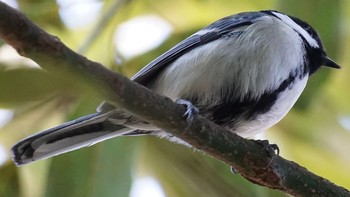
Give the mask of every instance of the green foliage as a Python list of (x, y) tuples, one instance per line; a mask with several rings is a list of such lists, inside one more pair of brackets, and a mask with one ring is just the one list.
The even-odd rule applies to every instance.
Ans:
[(50, 174), (48, 178), (47, 189), (44, 196), (50, 197), (73, 196), (98, 197), (102, 196), (106, 197), (121, 196), (128, 196), (131, 183), (131, 173), (133, 169), (133, 149), (137, 147), (135, 143), (138, 140), (122, 139), (111, 140), (90, 149), (85, 149), (70, 153), (61, 157), (54, 158), (49, 169)]
[[(349, 71), (347, 67), (349, 60), (345, 54), (349, 53), (350, 36), (343, 33), (342, 24), (347, 24), (350, 18), (343, 13), (350, 13), (348, 1), (329, 1), (325, 0), (299, 1), (286, 0), (278, 1), (198, 0), (157, 1), (145, 0), (124, 0), (120, 7), (114, 5), (119, 2), (109, 0), (103, 1), (104, 5), (98, 19), (87, 26), (79, 29), (69, 29), (64, 26), (58, 15), (58, 7), (54, 1), (26, 1), (20, 0), (19, 4), (22, 11), (38, 25), (58, 37), (75, 51), (79, 50), (86, 56), (128, 76), (132, 76), (139, 69), (173, 45), (202, 27), (219, 18), (242, 11), (266, 9), (276, 9), (304, 19), (312, 24), (320, 32), (329, 55), (343, 66), (342, 70), (324, 69), (311, 78), (309, 86), (297, 105), (297, 109), (290, 112), (288, 116), (268, 132), (266, 137), (280, 146), (281, 155), (338, 184), (349, 189), (350, 159), (348, 154), (350, 134), (338, 124), (339, 117), (348, 116), (350, 111)], [(0, 168), (0, 196), (44, 197), (67, 196), (128, 196), (129, 191), (133, 178), (145, 176), (153, 176), (157, 178), (169, 197), (214, 196), (286, 196), (285, 194), (252, 184), (237, 174), (232, 174), (227, 165), (202, 153), (163, 140), (150, 137), (122, 138), (109, 141), (48, 160), (17, 168), (10, 161)], [(9, 151), (11, 145), (20, 139), (33, 133), (59, 124), (63, 122), (92, 112), (100, 101), (86, 93), (89, 89), (80, 85), (75, 79), (67, 76), (57, 76), (39, 69), (28, 68), (22, 65), (14, 67), (10, 64), (4, 63), (0, 60), (0, 107), (13, 109), (15, 114), (12, 120), (0, 130), (0, 143)], [(122, 22), (134, 17), (149, 14), (156, 14), (169, 21), (173, 27), (173, 34), (159, 47), (142, 55), (120, 63), (115, 61), (116, 56), (123, 60), (111, 41), (116, 27)], [(3, 43), (0, 39), (0, 48)]]
[(1, 107), (12, 106), (17, 106), (21, 104), (45, 99), (53, 96), (57, 95), (65, 89), (69, 91), (67, 84), (68, 82), (62, 78), (46, 72), (40, 69), (20, 68), (18, 69), (4, 70), (0, 70), (0, 89), (2, 93), (0, 96), (0, 101)]
[(8, 166), (4, 166), (1, 170), (0, 187), (0, 194), (3, 196), (7, 196), (12, 197), (19, 196), (20, 188), (17, 177), (17, 170), (15, 166), (13, 165), (6, 165)]

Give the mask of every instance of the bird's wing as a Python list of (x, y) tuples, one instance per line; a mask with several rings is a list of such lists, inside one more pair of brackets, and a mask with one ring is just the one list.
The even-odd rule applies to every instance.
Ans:
[[(169, 50), (154, 60), (144, 67), (130, 79), (142, 85), (146, 86), (155, 79), (158, 74), (168, 65), (184, 54), (198, 47), (226, 36), (231, 36), (230, 33), (231, 32), (239, 27), (248, 26), (255, 22), (259, 17), (267, 15), (266, 13), (260, 12), (246, 12), (223, 18), (215, 22), (196, 33), (179, 43)], [(106, 102), (104, 102), (98, 107), (98, 111), (108, 111), (116, 107)]]
[(226, 17), (215, 22), (203, 29), (184, 40), (163, 54), (147, 65), (132, 77), (131, 79), (136, 82), (142, 85), (147, 86), (166, 66), (171, 63), (184, 54), (198, 47), (206, 44), (215, 40), (222, 38), (226, 36), (231, 36), (229, 33), (236, 29), (243, 26), (248, 26), (252, 24), (257, 19), (262, 16), (267, 15), (262, 12), (246, 12)]

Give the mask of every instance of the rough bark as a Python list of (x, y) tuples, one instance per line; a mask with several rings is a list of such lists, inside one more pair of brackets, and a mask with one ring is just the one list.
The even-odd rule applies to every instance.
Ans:
[(238, 172), (253, 183), (280, 190), (295, 196), (326, 196), (330, 197), (339, 196), (350, 196), (349, 191), (327, 180), (308, 171), (304, 168), (273, 153), (259, 143), (239, 137), (228, 130), (213, 123), (198, 115), (193, 120), (190, 125), (183, 115), (185, 111), (184, 107), (173, 103), (170, 99), (160, 96), (120, 75), (109, 70), (100, 64), (89, 60), (66, 47), (58, 38), (47, 33), (37, 26), (18, 11), (0, 2), (0, 37), (19, 52), (18, 53), (35, 61), (44, 69), (50, 72), (58, 72), (78, 78), (80, 83), (88, 84), (98, 96), (126, 111), (149, 122), (187, 142), (197, 149), (225, 162), (233, 167)]

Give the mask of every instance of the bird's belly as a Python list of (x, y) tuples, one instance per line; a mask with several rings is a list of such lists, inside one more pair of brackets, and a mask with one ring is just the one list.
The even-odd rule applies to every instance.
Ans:
[(294, 84), (289, 87), (284, 91), (279, 94), (276, 101), (267, 112), (258, 115), (253, 119), (245, 121), (242, 121), (233, 128), (231, 128), (232, 132), (244, 137), (252, 136), (264, 131), (271, 127), (277, 123), (288, 113), (299, 97), (305, 87), (308, 78), (306, 75), (303, 79), (295, 81)]
[[(289, 111), (295, 103), (301, 94), (306, 84), (308, 77), (306, 76), (302, 79), (297, 79), (291, 86), (287, 87), (284, 91), (279, 94), (277, 99), (275, 103), (271, 106), (269, 110), (256, 116), (253, 118), (247, 120), (241, 119), (236, 122), (233, 126), (229, 124), (224, 127), (229, 129), (234, 133), (238, 134), (242, 137), (251, 137), (257, 134), (266, 130), (274, 125), (282, 119)], [(184, 141), (164, 131), (159, 130), (152, 133), (154, 135), (156, 135), (162, 138), (166, 138), (170, 141), (185, 145), (190, 147), (190, 145)], [(204, 115), (201, 110), (199, 113)]]

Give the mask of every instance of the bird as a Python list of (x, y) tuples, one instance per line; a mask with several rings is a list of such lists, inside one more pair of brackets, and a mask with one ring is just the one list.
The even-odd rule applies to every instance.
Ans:
[[(321, 66), (339, 69), (339, 65), (327, 56), (319, 36), (315, 29), (303, 20), (275, 10), (263, 10), (259, 11), (244, 12), (225, 17), (216, 21), (185, 39), (149, 63), (133, 76), (131, 80), (173, 100), (186, 105), (190, 109), (194, 109), (202, 116), (218, 124), (243, 137), (249, 137), (264, 131), (276, 124), (288, 113), (299, 97), (306, 86), (309, 76), (315, 73)], [(13, 146), (11, 150), (14, 163), (19, 166), (27, 164), (81, 148), (90, 146), (97, 143), (114, 137), (123, 136), (153, 135), (186, 145), (183, 141), (147, 122), (133, 116), (107, 102), (102, 102), (95, 113), (68, 122), (25, 138)]]

